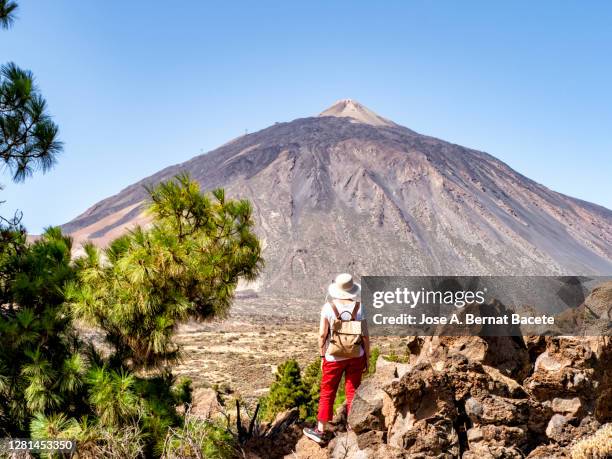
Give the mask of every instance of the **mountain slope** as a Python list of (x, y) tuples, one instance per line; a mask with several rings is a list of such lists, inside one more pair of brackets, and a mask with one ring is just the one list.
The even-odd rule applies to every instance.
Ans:
[(361, 274), (612, 274), (612, 212), (605, 208), (557, 193), (521, 175), (493, 156), (411, 131), (375, 114), (356, 102), (343, 99), (318, 116), (281, 123), (234, 140), (213, 151), (165, 169), (96, 204), (62, 228), (80, 241), (90, 239), (102, 246), (135, 223), (146, 224), (141, 205), (147, 194), (142, 186), (166, 179), (186, 170), (208, 190), (222, 185), (232, 197), (247, 197), (253, 202), (258, 231), (263, 241), (267, 268), (255, 288), (271, 293), (302, 295), (319, 291), (339, 271), (347, 270)]

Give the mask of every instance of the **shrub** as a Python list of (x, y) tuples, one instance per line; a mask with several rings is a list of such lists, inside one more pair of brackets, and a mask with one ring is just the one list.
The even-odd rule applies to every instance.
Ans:
[(300, 408), (308, 404), (310, 400), (309, 392), (302, 381), (298, 361), (291, 359), (279, 365), (276, 376), (276, 380), (272, 385), (269, 393), (262, 401), (261, 407), (262, 417), (267, 420), (272, 420), (280, 412), (296, 407)]
[(193, 458), (220, 459), (227, 459), (237, 457), (237, 448), (234, 437), (231, 432), (214, 422), (198, 419), (187, 413), (183, 425), (179, 428), (173, 428), (169, 429), (161, 454), (162, 459), (189, 459)]
[[(136, 423), (125, 425), (120, 428), (112, 426), (101, 426), (87, 417), (83, 417), (79, 422), (73, 418), (69, 419), (62, 414), (53, 414), (48, 416), (38, 413), (31, 422), (30, 429), (32, 438), (42, 440), (70, 440), (75, 442), (75, 448), (74, 452), (77, 457), (85, 459), (112, 459), (120, 457), (129, 458), (139, 458), (145, 456), (145, 444), (143, 432)], [(41, 453), (42, 458), (51, 458), (64, 457), (54, 453)]]
[(305, 368), (304, 372), (303, 381), (307, 394), (308, 399), (300, 410), (300, 414), (303, 419), (309, 422), (315, 422), (316, 420), (320, 392), (321, 370), (320, 360), (315, 360)]
[(604, 459), (612, 457), (612, 424), (608, 423), (603, 426), (596, 432), (592, 435), (577, 442), (571, 449), (571, 455), (572, 459)]
[(402, 353), (403, 354), (398, 354), (395, 349), (392, 349), (389, 354), (383, 356), (384, 359), (391, 362), (400, 363), (408, 363), (410, 360), (410, 355), (407, 351)]
[(370, 376), (373, 375), (376, 371), (376, 363), (380, 355), (380, 349), (377, 347), (375, 347), (371, 349), (369, 361), (369, 367), (368, 372), (366, 376)]
[(75, 332), (62, 293), (62, 286), (76, 277), (76, 269), (70, 264), (71, 238), (64, 236), (58, 228), (49, 228), (35, 244), (27, 244), (19, 231), (3, 230), (4, 242), (0, 251), (0, 300), (4, 306), (0, 310), (0, 433), (7, 436), (20, 437), (27, 436), (29, 421), (38, 413), (63, 413), (70, 417), (87, 411), (85, 399), (84, 379), (87, 363), (81, 353), (82, 345)]

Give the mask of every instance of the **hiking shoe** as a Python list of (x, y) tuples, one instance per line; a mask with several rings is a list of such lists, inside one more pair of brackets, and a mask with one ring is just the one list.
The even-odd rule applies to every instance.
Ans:
[(312, 429), (313, 428), (304, 428), (303, 431), (304, 435), (308, 438), (320, 444), (326, 443), (327, 440), (325, 432), (323, 432), (316, 428)]

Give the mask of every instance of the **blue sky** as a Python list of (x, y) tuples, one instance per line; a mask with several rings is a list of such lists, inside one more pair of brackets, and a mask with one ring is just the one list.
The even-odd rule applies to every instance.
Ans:
[(384, 1), (214, 2), (20, 0), (19, 18), (11, 31), (0, 31), (0, 62), (13, 61), (33, 71), (60, 130), (66, 148), (55, 168), (44, 176), (39, 174), (22, 184), (13, 184), (5, 172), (1, 177), (4, 215), (21, 208), (28, 231), (38, 234), (44, 226), (64, 223), (101, 199), (158, 170), (218, 146), (248, 129), (251, 133), (273, 123), (316, 114), (340, 98), (354, 98), (380, 114), (417, 131), (493, 154), (520, 172), (554, 190), (612, 208), (612, 83), (612, 2), (550, 1), (528, 2)]

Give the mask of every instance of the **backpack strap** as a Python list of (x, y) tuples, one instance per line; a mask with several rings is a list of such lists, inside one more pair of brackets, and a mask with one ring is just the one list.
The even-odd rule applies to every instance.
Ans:
[[(333, 300), (329, 300), (331, 301), (329, 303), (335, 315), (337, 320), (343, 320)], [(354, 321), (356, 317), (360, 307), (360, 302), (356, 301), (355, 305), (351, 314), (351, 318), (350, 320)], [(347, 312), (346, 310), (342, 313)]]
[(358, 301), (356, 302), (351, 315), (351, 320), (355, 321), (356, 319), (356, 317), (360, 307), (360, 302)]
[(341, 320), (340, 315), (336, 306), (332, 300), (331, 299), (329, 303), (336, 317), (336, 319)]

